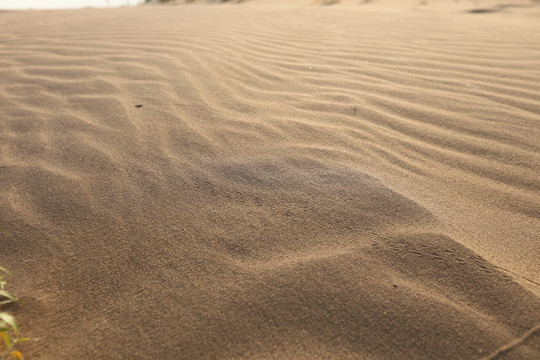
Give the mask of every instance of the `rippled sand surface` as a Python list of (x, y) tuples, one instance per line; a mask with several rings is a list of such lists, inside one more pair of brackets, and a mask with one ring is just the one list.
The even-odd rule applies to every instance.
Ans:
[(540, 7), (537, 2), (452, 1), (383, 1), (322, 6), (299, 0), (286, 2), (256, 1), (239, 5), (173, 5), (103, 10), (0, 12), (0, 226), (0, 263), (16, 273), (10, 288), (26, 301), (23, 308), (13, 309), (25, 334), (35, 339), (21, 348), (30, 359), (540, 359)]

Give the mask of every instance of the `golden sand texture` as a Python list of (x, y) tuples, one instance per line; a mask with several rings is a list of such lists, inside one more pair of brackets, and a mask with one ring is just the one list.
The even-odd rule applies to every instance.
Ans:
[(14, 310), (25, 335), (37, 339), (21, 346), (29, 359), (539, 359), (540, 351), (540, 10), (537, 2), (445, 1), (380, 1), (321, 6), (302, 0), (285, 2), (255, 1), (244, 4), (155, 5), (103, 10), (0, 12), (0, 226), (0, 263), (17, 274), (10, 287), (26, 304)]

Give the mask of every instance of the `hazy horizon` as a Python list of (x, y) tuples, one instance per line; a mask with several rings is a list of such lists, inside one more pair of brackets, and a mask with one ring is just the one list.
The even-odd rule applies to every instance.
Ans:
[(22, 10), (33, 9), (37, 10), (42, 9), (69, 9), (91, 7), (103, 7), (126, 6), (133, 6), (144, 2), (144, 0), (0, 0), (0, 9), (8, 10)]

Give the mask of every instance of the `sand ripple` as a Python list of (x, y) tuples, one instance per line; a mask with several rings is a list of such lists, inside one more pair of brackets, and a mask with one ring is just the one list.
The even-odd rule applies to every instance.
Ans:
[(492, 358), (532, 359), (540, 356), (538, 325), (540, 321), (540, 181), (540, 33), (534, 8), (495, 7), (498, 11), (480, 12), (468, 5), (429, 4), (423, 7), (411, 3), (392, 6), (381, 3), (320, 7), (289, 3), (230, 5), (150, 6), (130, 9), (0, 13), (0, 223), (7, 231), (0, 234), (0, 263), (18, 273), (12, 284), (27, 305), (16, 313), (28, 335), (42, 340), (26, 344), (28, 358), (59, 359), (104, 358), (201, 358), (455, 359)]

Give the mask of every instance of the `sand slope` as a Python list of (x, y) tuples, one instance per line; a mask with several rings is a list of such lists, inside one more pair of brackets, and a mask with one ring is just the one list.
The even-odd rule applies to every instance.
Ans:
[(13, 309), (26, 335), (38, 339), (23, 346), (27, 359), (315, 359), (535, 359), (540, 357), (540, 8), (530, 1), (517, 4), (431, 1), (427, 3), (382, 1), (319, 7), (306, 2), (255, 2), (239, 5), (146, 6), (127, 9), (0, 13), (0, 223), (7, 230), (0, 234), (0, 263), (17, 273), (10, 288), (25, 300), (25, 307)]

